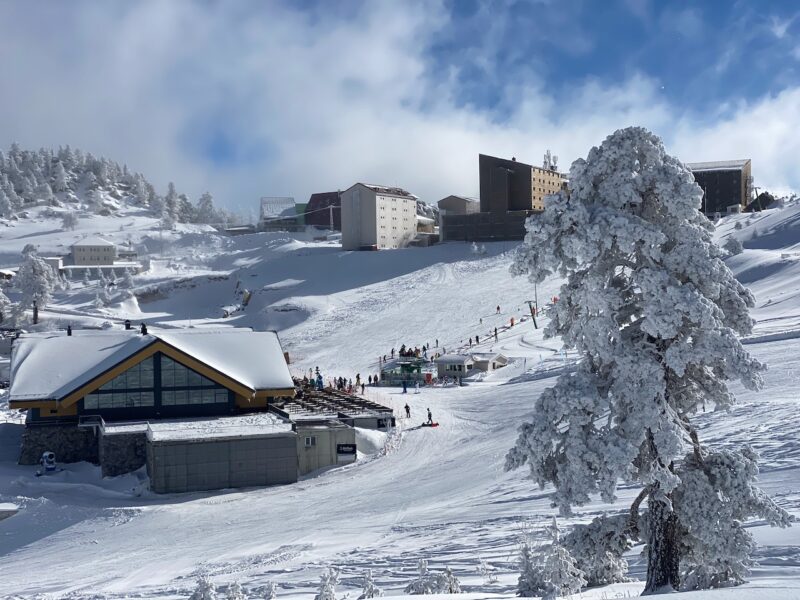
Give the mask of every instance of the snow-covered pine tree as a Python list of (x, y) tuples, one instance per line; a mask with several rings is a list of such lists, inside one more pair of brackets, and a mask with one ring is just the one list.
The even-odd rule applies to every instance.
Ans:
[(49, 184), (44, 182), (36, 185), (34, 192), (34, 196), (37, 201), (42, 202), (49, 204), (54, 200), (54, 196)]
[(58, 161), (54, 169), (52, 181), (52, 190), (55, 192), (65, 192), (69, 190), (69, 180), (67, 172), (61, 161)]
[(208, 192), (204, 192), (198, 200), (195, 211), (195, 222), (203, 224), (212, 224), (215, 220), (215, 214), (212, 195)]
[(460, 582), (453, 573), (449, 566), (446, 566), (443, 572), (438, 574), (436, 577), (435, 588), (436, 593), (445, 594), (460, 594), (461, 592)]
[(364, 600), (372, 598), (380, 597), (384, 595), (383, 591), (376, 585), (373, 579), (372, 570), (367, 568), (364, 573), (364, 581), (361, 595), (358, 598), (358, 600)]
[(83, 274), (82, 279), (84, 286), (86, 286), (90, 285), (90, 280), (89, 271), (88, 267), (83, 269)]
[(7, 323), (10, 317), (11, 313), (11, 309), (12, 305), (10, 300), (1, 288), (0, 290), (0, 324)]
[[(747, 389), (760, 389), (763, 365), (748, 355), (738, 338), (753, 329), (748, 310), (754, 303), (753, 295), (738, 282), (722, 260), (722, 252), (711, 240), (712, 225), (699, 210), (702, 192), (688, 169), (666, 152), (659, 138), (641, 127), (618, 130), (570, 168), (570, 191), (547, 197), (544, 212), (527, 220), (528, 233), (511, 270), (537, 283), (556, 273), (566, 278), (546, 331), (548, 336), (561, 336), (566, 347), (576, 348), (584, 356), (575, 373), (563, 375), (537, 398), (532, 421), (521, 426), (518, 440), (506, 457), (508, 470), (528, 464), (531, 476), (539, 485), (554, 484), (553, 502), (565, 515), (598, 492), (605, 501), (613, 501), (620, 477), (639, 482), (644, 488), (632, 506), (628, 532), (637, 536), (639, 505), (647, 499), (647, 594), (680, 587), (682, 573), (688, 576), (695, 539), (686, 533), (684, 509), (677, 505), (676, 489), (703, 474), (722, 495), (721, 481), (705, 475), (711, 455), (702, 447), (690, 417), (704, 405), (725, 409), (736, 400), (727, 388), (727, 380), (740, 380)], [(729, 502), (741, 508), (741, 518), (768, 513), (771, 523), (782, 525), (784, 513), (761, 493), (759, 506), (745, 506), (735, 487)], [(749, 473), (730, 472), (730, 479), (753, 481)], [(694, 513), (707, 529), (711, 515)], [(733, 462), (730, 467), (744, 470), (745, 464)], [(681, 460), (688, 446), (690, 460)]]
[(216, 587), (205, 574), (198, 577), (195, 589), (189, 600), (217, 600)]
[(226, 593), (226, 600), (248, 600), (242, 588), (241, 584), (237, 580), (228, 586)]
[(519, 565), (520, 573), (517, 585), (517, 595), (521, 597), (539, 597), (543, 592), (543, 583), (541, 570), (538, 566), (538, 557), (531, 549), (530, 543), (525, 542), (520, 548)]
[(164, 200), (162, 217), (173, 223), (177, 221), (179, 211), (178, 200), (178, 195), (173, 182), (168, 182), (168, 190)]
[(405, 587), (404, 592), (411, 595), (424, 595), (436, 593), (435, 579), (428, 570), (428, 565), (427, 560), (421, 559), (418, 563), (418, 577)]
[(277, 587), (275, 583), (271, 581), (266, 583), (264, 590), (264, 600), (276, 600), (277, 596)]
[(13, 209), (11, 202), (3, 187), (0, 185), (0, 217), (8, 218), (12, 215)]
[(96, 309), (100, 309), (105, 307), (106, 303), (102, 294), (101, 291), (98, 291), (95, 296), (95, 298), (93, 302), (93, 304)]
[(21, 291), (21, 297), (16, 311), (21, 312), (32, 307), (34, 301), (36, 301), (39, 309), (44, 308), (51, 301), (53, 292), (56, 288), (58, 281), (54, 271), (38, 254), (36, 248), (31, 244), (27, 244), (23, 249), (22, 253), (23, 261), (14, 280), (15, 287)]
[(77, 215), (73, 211), (69, 211), (62, 214), (62, 228), (64, 231), (73, 230), (75, 229), (78, 223)]
[(122, 279), (120, 284), (123, 289), (129, 290), (133, 289), (135, 285), (132, 272), (130, 268), (125, 268)]
[(320, 584), (318, 592), (315, 596), (314, 600), (336, 600), (336, 586), (339, 580), (339, 573), (338, 569), (332, 568), (327, 568), (322, 574), (320, 578)]
[(578, 593), (587, 583), (584, 573), (577, 566), (575, 560), (567, 549), (560, 543), (558, 525), (555, 516), (551, 527), (552, 541), (543, 551), (543, 562), (541, 568), (544, 589), (543, 600), (549, 600)]

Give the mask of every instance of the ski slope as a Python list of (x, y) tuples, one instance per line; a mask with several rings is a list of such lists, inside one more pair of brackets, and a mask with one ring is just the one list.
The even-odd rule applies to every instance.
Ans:
[[(362, 456), (360, 462), (314, 475), (293, 486), (165, 496), (147, 493), (140, 473), (104, 480), (92, 465), (68, 465), (65, 471), (45, 480), (32, 477), (33, 468), (15, 465), (19, 424), (5, 423), (0, 432), (0, 501), (18, 505), (19, 513), (0, 522), (0, 597), (47, 595), (80, 598), (188, 598), (198, 573), (207, 573), (220, 589), (237, 580), (255, 597), (270, 580), (278, 584), (280, 598), (312, 598), (321, 570), (330, 565), (342, 569), (340, 592), (358, 595), (363, 569), (371, 568), (378, 586), (396, 596), (415, 575), (417, 560), (426, 558), (435, 572), (449, 565), (474, 597), (513, 597), (516, 581), (516, 548), (525, 536), (537, 537), (553, 512), (545, 492), (535, 488), (522, 472), (504, 473), (503, 458), (516, 436), (516, 424), (530, 413), (534, 398), (576, 360), (574, 354), (562, 353), (559, 340), (545, 340), (529, 319), (526, 301), (535, 299), (532, 285), (507, 275), (513, 244), (487, 244), (486, 255), (473, 254), (466, 243), (376, 253), (345, 253), (332, 243), (271, 233), (223, 239), (205, 232), (174, 233), (155, 272), (137, 278), (137, 284), (161, 289), (133, 307), (92, 308), (93, 290), (77, 283), (45, 312), (50, 319), (91, 323), (116, 322), (128, 316), (166, 327), (224, 324), (278, 329), (298, 373), (318, 365), (326, 377), (376, 373), (378, 357), (394, 347), (436, 342), (450, 351), (467, 346), (468, 337), (481, 336), (480, 350), (499, 350), (514, 360), (509, 367), (464, 387), (434, 388), (404, 395), (389, 387), (368, 393), (398, 410), (407, 400), (412, 411), (378, 453)], [(796, 389), (800, 375), (800, 279), (796, 278), (799, 207), (727, 218), (718, 228), (719, 239), (735, 234), (747, 249), (729, 263), (757, 295), (757, 327), (747, 349), (769, 365), (765, 390), (758, 394), (734, 387), (741, 403), (727, 414), (709, 412), (698, 417), (701, 440), (716, 445), (751, 443), (762, 455), (761, 485), (794, 515), (800, 514), (800, 446)], [(749, 584), (736, 589), (687, 595), (688, 599), (800, 598), (800, 529), (774, 530), (754, 522), (760, 563)], [(616, 506), (595, 502), (561, 525), (589, 520), (602, 511), (624, 509), (638, 490), (622, 486)], [(641, 582), (586, 592), (585, 599), (639, 594)], [(253, 292), (247, 308), (224, 320), (220, 309), (237, 301), (237, 285)], [(549, 281), (535, 290), (541, 304), (558, 293), (558, 281)], [(477, 572), (482, 558), (494, 569), (499, 581), (488, 585)], [(644, 568), (636, 548), (630, 557), (632, 577), (641, 577)], [(418, 428), (428, 406), (441, 427)], [(497, 326), (499, 341), (486, 336)]]

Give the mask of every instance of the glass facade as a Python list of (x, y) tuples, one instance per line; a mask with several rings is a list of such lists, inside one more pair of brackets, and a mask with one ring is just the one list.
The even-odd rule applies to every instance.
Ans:
[(122, 373), (93, 392), (83, 398), (82, 413), (103, 414), (120, 418), (185, 414), (207, 414), (223, 412), (233, 403), (233, 394), (226, 388), (160, 353), (156, 353)]

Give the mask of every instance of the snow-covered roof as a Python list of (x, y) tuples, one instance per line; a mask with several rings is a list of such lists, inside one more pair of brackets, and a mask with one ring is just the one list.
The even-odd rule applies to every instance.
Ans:
[(500, 353), (495, 353), (491, 352), (485, 353), (473, 353), (472, 357), (474, 361), (485, 361), (500, 360), (504, 360), (508, 361), (508, 357)]
[(256, 332), (246, 329), (222, 329), (150, 330), (147, 335), (141, 335), (138, 330), (122, 331), (91, 331), (75, 330), (71, 337), (62, 332), (23, 335), (14, 342), (11, 365), (10, 401), (61, 399), (155, 342), (161, 341), (205, 364), (225, 376), (252, 390), (293, 389), (293, 384), (277, 334), (273, 332)]
[(148, 439), (157, 442), (203, 440), (214, 438), (225, 438), (260, 437), (268, 435), (292, 433), (292, 423), (281, 418), (275, 414), (262, 412), (243, 415), (223, 417), (160, 421), (149, 423), (147, 430)]
[(292, 217), (296, 216), (296, 200), (292, 197), (261, 197), (261, 220), (282, 217)]
[(384, 195), (416, 199), (417, 196), (400, 187), (387, 186), (376, 184), (371, 184), (360, 182), (353, 185), (361, 185), (374, 191), (379, 194)]
[(417, 222), (424, 223), (435, 223), (435, 219), (421, 215), (417, 214), (416, 217)]
[(686, 163), (686, 165), (690, 170), (695, 171), (731, 170), (742, 170), (750, 161), (750, 159), (742, 159), (740, 160), (733, 160), (709, 162)]
[(435, 359), (435, 364), (465, 364), (469, 362), (473, 362), (473, 358), (469, 355), (451, 354), (445, 354)]
[(98, 247), (96, 246), (114, 247), (115, 244), (98, 236), (88, 236), (79, 241), (72, 244), (72, 247)]

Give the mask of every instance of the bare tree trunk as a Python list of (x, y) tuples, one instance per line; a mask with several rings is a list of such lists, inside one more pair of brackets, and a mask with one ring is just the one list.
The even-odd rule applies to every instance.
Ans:
[(673, 592), (679, 588), (679, 561), (680, 563), (678, 522), (676, 516), (665, 503), (655, 498), (652, 491), (648, 499), (648, 510), (649, 525), (648, 548), (647, 580), (643, 595)]

